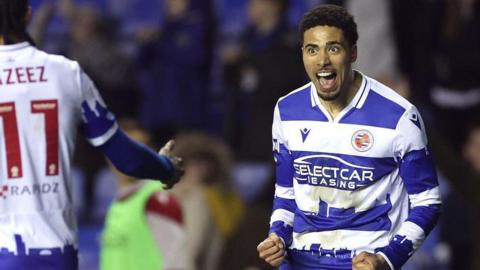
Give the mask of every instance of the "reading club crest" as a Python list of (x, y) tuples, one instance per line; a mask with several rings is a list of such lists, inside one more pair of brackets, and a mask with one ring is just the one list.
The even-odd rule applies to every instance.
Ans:
[(360, 152), (364, 152), (370, 150), (373, 145), (374, 141), (373, 135), (368, 131), (366, 130), (359, 130), (353, 134), (351, 141), (354, 149)]

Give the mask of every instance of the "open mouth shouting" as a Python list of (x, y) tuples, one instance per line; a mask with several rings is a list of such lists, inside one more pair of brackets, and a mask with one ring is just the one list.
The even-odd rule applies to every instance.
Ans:
[(336, 80), (337, 74), (335, 71), (331, 70), (321, 70), (323, 71), (319, 71), (316, 73), (316, 77), (322, 89), (318, 89), (324, 92), (333, 92), (336, 88)]

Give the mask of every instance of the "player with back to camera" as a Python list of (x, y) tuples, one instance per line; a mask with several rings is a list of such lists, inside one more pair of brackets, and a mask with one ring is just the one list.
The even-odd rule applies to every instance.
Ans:
[(273, 133), (274, 156), (276, 163), (276, 182), (273, 212), (271, 216), (269, 236), (257, 246), (259, 256), (272, 266), (278, 266), (282, 269), (349, 269), (360, 270), (399, 269), (420, 245), (437, 222), (441, 203), (435, 167), (428, 151), (424, 125), (415, 106), (381, 83), (351, 68), (357, 57), (357, 28), (352, 16), (342, 7), (330, 5), (322, 5), (306, 13), (300, 23), (300, 35), (304, 65), (311, 82), (280, 98), (274, 110)]
[(145, 146), (130, 139), (118, 126), (114, 116), (107, 108), (93, 83), (75, 62), (61, 56), (51, 55), (37, 49), (33, 46), (26, 32), (26, 26), (32, 15), (27, 0), (0, 0), (0, 184), (0, 269), (68, 269), (78, 269), (76, 223), (72, 201), (71, 164), (75, 139), (78, 126), (91, 144), (105, 154), (119, 171), (141, 179), (161, 179), (164, 184), (171, 186), (177, 182), (182, 172), (180, 159), (171, 155), (173, 141), (168, 142), (160, 151), (160, 155)]

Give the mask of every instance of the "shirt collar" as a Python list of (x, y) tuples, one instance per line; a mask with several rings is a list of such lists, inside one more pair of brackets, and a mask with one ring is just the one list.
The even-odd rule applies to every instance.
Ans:
[[(368, 93), (369, 87), (369, 82), (366, 76), (362, 73), (356, 70), (353, 71), (360, 73), (362, 77), (362, 81), (360, 86), (350, 104), (356, 108), (361, 108), (363, 104)], [(322, 106), (320, 102), (320, 99), (317, 93), (316, 88), (313, 82), (310, 82), (311, 96), (311, 107), (320, 106)]]
[(17, 43), (13, 44), (5, 45), (0, 45), (0, 52), (8, 51), (12, 51), (19, 50), (32, 46), (26, 41), (24, 42)]

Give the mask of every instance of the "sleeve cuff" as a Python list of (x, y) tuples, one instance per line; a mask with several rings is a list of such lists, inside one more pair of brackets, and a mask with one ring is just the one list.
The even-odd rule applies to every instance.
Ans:
[(378, 252), (382, 254), (386, 259), (392, 269), (400, 269), (403, 265), (413, 253), (414, 250), (412, 241), (403, 236), (396, 235), (392, 240), (388, 246)]
[(281, 221), (277, 221), (272, 224), (269, 233), (274, 233), (282, 239), (285, 245), (285, 247), (289, 246), (292, 242), (293, 238), (292, 236), (293, 230), (292, 226), (288, 225)]

